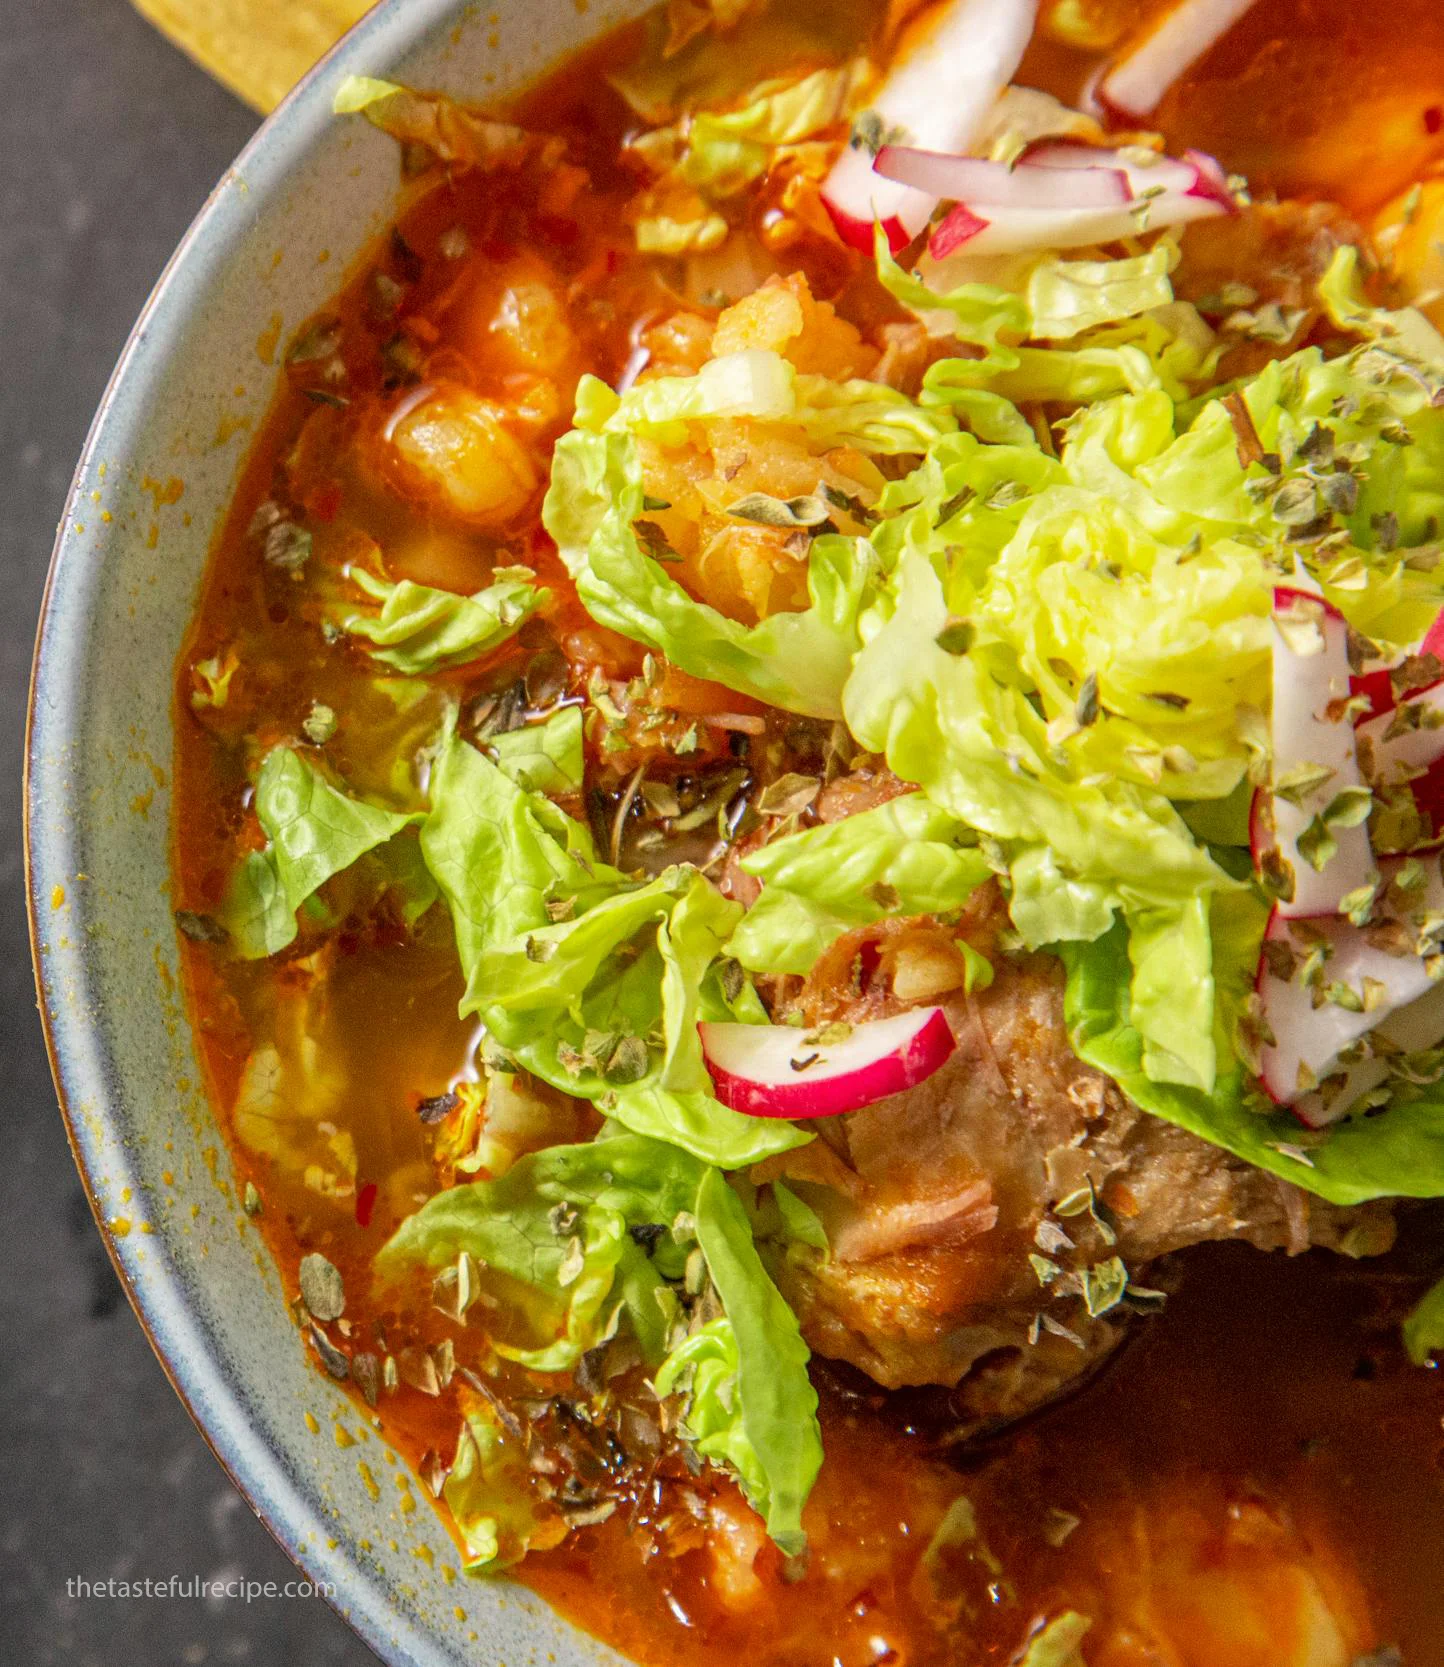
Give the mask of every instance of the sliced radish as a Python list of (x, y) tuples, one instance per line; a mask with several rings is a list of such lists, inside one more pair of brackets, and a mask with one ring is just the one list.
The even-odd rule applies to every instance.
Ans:
[(1371, 718), (1390, 712), (1399, 703), (1389, 674), (1391, 666), (1413, 658), (1432, 655), (1444, 665), (1444, 610), (1440, 611), (1422, 639), (1416, 646), (1406, 649), (1396, 662), (1377, 660), (1367, 665), (1351, 679), (1353, 694), (1365, 696), (1371, 708), (1355, 720), (1361, 726)]
[[(952, 0), (907, 43), (872, 104), (885, 129), (900, 128), (916, 146), (944, 152), (964, 152), (982, 129), (997, 98), (1009, 82), (1030, 40), (1036, 16), (1037, 0)], [(842, 238), (863, 251), (872, 250), (874, 221), (881, 221), (893, 251), (903, 248), (929, 222), (937, 197), (894, 180), (881, 179), (873, 170), (873, 158), (865, 148), (847, 147), (822, 186), (823, 199)]]
[(1126, 176), (1133, 198), (1151, 198), (1175, 193), (1216, 203), (1223, 212), (1238, 212), (1238, 199), (1221, 164), (1209, 154), (1189, 147), (1180, 159), (1135, 149), (1127, 152), (1074, 143), (1054, 143), (1031, 150), (1025, 159), (1026, 166), (1049, 169), (1078, 171), (1098, 169), (1119, 170)]
[(1031, 167), (1026, 160), (1013, 166), (980, 158), (888, 145), (879, 151), (874, 167), (881, 177), (921, 190), (939, 199), (965, 200), (976, 207), (1053, 208), (1115, 207), (1128, 203), (1134, 194), (1128, 175), (1122, 168), (1099, 167), (1065, 170), (1055, 167)]
[(1138, 47), (1109, 71), (1100, 87), (1101, 96), (1116, 109), (1135, 117), (1144, 117), (1153, 111), (1176, 80), (1214, 45), (1253, 5), (1256, 0), (1183, 0)]
[(797, 1119), (836, 1115), (853, 1111), (916, 1085), (938, 1070), (958, 1045), (942, 1008), (918, 1008), (892, 1018), (815, 1030), (784, 1026), (702, 1023), (699, 1028), (704, 1055), (720, 1102), (735, 1110), (757, 1116)]
[(1160, 190), (1187, 192), (1198, 183), (1198, 168), (1183, 160), (1134, 148), (1126, 155), (1119, 150), (1078, 142), (1052, 141), (1031, 149), (1024, 160), (1029, 167), (1057, 171), (1064, 170), (1076, 173), (1100, 169), (1123, 174), (1133, 196)]
[[(1309, 1128), (1320, 1129), (1340, 1120), (1356, 1107), (1363, 1096), (1389, 1078), (1388, 1053), (1362, 1060), (1350, 1067), (1340, 1083), (1331, 1083), (1327, 1093), (1316, 1091), (1298, 1098), (1289, 1109)], [(1437, 984), (1424, 995), (1389, 1015), (1371, 1034), (1383, 1039), (1390, 1052), (1416, 1053), (1435, 1048), (1444, 1042), (1444, 984)]]
[(942, 221), (929, 243), (929, 253), (937, 260), (967, 243), (969, 254), (987, 255), (1016, 253), (1040, 249), (1066, 249), (1087, 247), (1133, 238), (1145, 232), (1224, 214), (1225, 209), (1209, 197), (1164, 192), (1155, 198), (1128, 208), (1072, 209), (986, 209), (986, 219), (970, 205), (959, 204)]
[[(1273, 1099), (1296, 1110), (1313, 1127), (1338, 1119), (1365, 1090), (1383, 1078), (1353, 1066), (1360, 1074), (1326, 1099), (1316, 1086), (1344, 1069), (1339, 1056), (1363, 1037), (1376, 1031), (1405, 1049), (1431, 1046), (1440, 1038), (1437, 1030), (1418, 1042), (1411, 1039), (1432, 1027), (1441, 986), (1430, 977), (1426, 958), (1414, 952), (1396, 953), (1387, 939), (1340, 916), (1303, 922), (1287, 918), (1276, 908), (1268, 924), (1256, 985), (1272, 1041), (1261, 1053), (1260, 1081)], [(1416, 908), (1421, 913), (1444, 910), (1444, 882), (1437, 863), (1425, 865)], [(1308, 983), (1303, 977), (1310, 954), (1323, 950), (1322, 970)], [(1380, 866), (1384, 885), (1400, 873), (1404, 859), (1387, 859)], [(1294, 963), (1287, 976), (1280, 976), (1274, 961), (1282, 945)]]
[(1273, 833), (1269, 841), (1257, 801), (1252, 822), (1255, 861), (1260, 864), (1268, 844), (1293, 874), (1292, 897), (1278, 905), (1280, 914), (1288, 918), (1335, 915), (1344, 896), (1369, 882), (1374, 867), (1367, 829), (1362, 825), (1332, 829), (1338, 851), (1317, 871), (1299, 848), (1299, 838), (1342, 789), (1361, 786), (1353, 725), (1346, 718), (1350, 687), (1346, 622), (1336, 608), (1320, 597), (1288, 586), (1274, 591), (1273, 640), (1273, 765), (1275, 781), (1281, 782), (1302, 765), (1319, 766), (1331, 772), (1314, 788), (1293, 798), (1273, 792), (1268, 801)]
[[(1083, 145), (1054, 144), (1042, 147), (1017, 166), (1013, 173), (1056, 174), (1076, 184), (1076, 192), (1059, 204), (1036, 204), (1018, 199), (994, 205), (968, 195), (945, 217), (932, 236), (928, 252), (939, 260), (966, 244), (970, 254), (1003, 254), (1043, 248), (1076, 248), (1134, 237), (1141, 232), (1238, 211), (1220, 164), (1203, 153), (1189, 150), (1181, 160), (1162, 156), (1145, 164), (1118, 151)], [(1123, 177), (1132, 196), (1127, 202), (1095, 206), (1088, 200), (1097, 190), (1090, 182), (1098, 174)], [(1026, 188), (1032, 198), (1042, 194), (1036, 182)]]
[(1350, 682), (1351, 695), (1364, 698), (1368, 703), (1368, 709), (1355, 718), (1356, 727), (1361, 727), (1373, 717), (1391, 712), (1396, 702), (1388, 667), (1378, 666), (1351, 675)]
[[(1444, 679), (1417, 690), (1387, 710), (1360, 723), (1356, 731), (1359, 754), (1375, 784), (1386, 789), (1408, 783), (1416, 771), (1426, 769), (1444, 757)], [(1417, 714), (1421, 719), (1417, 726), (1404, 724), (1401, 720)]]

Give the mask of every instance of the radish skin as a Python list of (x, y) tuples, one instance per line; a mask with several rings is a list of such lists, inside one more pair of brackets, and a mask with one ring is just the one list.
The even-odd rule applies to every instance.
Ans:
[[(965, 152), (982, 129), (997, 98), (1010, 81), (1032, 36), (1038, 0), (952, 0), (894, 63), (872, 106), (886, 128), (900, 128), (917, 147), (946, 152)], [(876, 174), (867, 149), (847, 147), (821, 188), (823, 199), (843, 241), (865, 252), (872, 250), (874, 221), (880, 221), (895, 253), (926, 227), (938, 198)]]
[(733, 1110), (755, 1116), (797, 1119), (841, 1115), (917, 1085), (941, 1067), (956, 1049), (956, 1039), (943, 1009), (933, 1006), (852, 1026), (835, 1040), (823, 1040), (823, 1032), (794, 1027), (705, 1022), (698, 1026), (705, 1060), (719, 1101)]
[[(1143, 204), (1120, 208), (1075, 209), (987, 208), (988, 219), (975, 214), (974, 205), (958, 204), (941, 223), (929, 243), (929, 252), (936, 260), (966, 244), (969, 254), (986, 255), (1018, 253), (1032, 250), (1081, 248), (1133, 238), (1144, 232), (1221, 215), (1227, 211), (1210, 195), (1165, 192)], [(964, 215), (974, 226), (965, 236), (959, 228)]]

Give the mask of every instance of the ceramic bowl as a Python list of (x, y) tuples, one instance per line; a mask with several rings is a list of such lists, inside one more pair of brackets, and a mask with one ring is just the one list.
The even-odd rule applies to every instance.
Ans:
[(347, 1398), (311, 1367), (265, 1248), (243, 1213), (202, 1079), (177, 981), (177, 947), (169, 894), (172, 673), (210, 548), (246, 453), (278, 384), (278, 344), (337, 290), (348, 267), (392, 215), (398, 178), (395, 145), (362, 122), (331, 117), (333, 90), (347, 73), (383, 76), (476, 99), (502, 98), (643, 5), (639, 0), (489, 0), (488, 9), (454, 0), (390, 0), (376, 9), (282, 106), (226, 175), (170, 263), (116, 369), (78, 468), (52, 564), (38, 643), (28, 748), (27, 840), (33, 940), (49, 1048), (76, 1158), (122, 1281), (172, 1381), (233, 1481), (310, 1578), (335, 1586), (337, 1608), (388, 1663), (580, 1664), (615, 1659), (517, 1586), (461, 1578), (454, 1549), (427, 1501)]

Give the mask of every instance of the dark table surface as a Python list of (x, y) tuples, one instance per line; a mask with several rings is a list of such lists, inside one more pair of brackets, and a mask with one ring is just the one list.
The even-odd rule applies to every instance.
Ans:
[(0, 745), (0, 882), (4, 886), (0, 972), (0, 1053), (6, 1090), (0, 1108), (0, 1663), (149, 1667), (172, 1663), (361, 1664), (374, 1659), (321, 1600), (80, 1599), (67, 1594), (68, 1579), (200, 1577), (288, 1581), (295, 1571), (216, 1464), (163, 1375), (114, 1278), (69, 1155), (42, 1045), (26, 938), (20, 826), (24, 709), (35, 624), (55, 526), (91, 416), (127, 334), (162, 266), (211, 187), (251, 134), (257, 119), (149, 28), (124, 0), (0, 0), (0, 414)]

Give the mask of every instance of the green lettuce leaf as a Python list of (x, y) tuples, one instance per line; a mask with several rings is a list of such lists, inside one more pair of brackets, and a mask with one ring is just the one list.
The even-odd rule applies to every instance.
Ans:
[(1434, 400), (1444, 396), (1444, 337), (1422, 312), (1412, 306), (1396, 310), (1369, 305), (1364, 295), (1359, 270), (1359, 250), (1345, 243), (1334, 251), (1330, 264), (1319, 284), (1319, 294), (1332, 321), (1342, 329), (1359, 334), (1398, 359)]
[(694, 376), (661, 378), (636, 384), (620, 396), (594, 377), (584, 377), (578, 388), (574, 429), (557, 444), (543, 516), (588, 610), (598, 621), (656, 649), (684, 670), (794, 712), (836, 718), (839, 692), (857, 642), (856, 617), (879, 579), (877, 559), (867, 540), (828, 534), (812, 539), (808, 561), (808, 609), (775, 614), (754, 626), (742, 625), (696, 599), (641, 547), (633, 528), (647, 501), (637, 437), (671, 447), (687, 443), (691, 425), (743, 418), (796, 430), (819, 455), (836, 446), (855, 446), (874, 455), (920, 454), (955, 426), (949, 413), (925, 409), (889, 387), (859, 379), (841, 382), (799, 373), (777, 353), (754, 348), (714, 358)]
[(372, 657), (408, 676), (423, 675), (478, 660), (510, 638), (531, 615), (550, 601), (550, 591), (511, 577), (499, 580), (470, 597), (407, 580), (392, 583), (356, 566), (349, 570), (349, 580), (380, 606), (376, 613), (352, 612), (340, 616), (341, 628), (371, 644)]
[[(1320, 1135), (1311, 1135), (1288, 1113), (1273, 1108), (1251, 1089), (1240, 1067), (1220, 1071), (1211, 1091), (1149, 1079), (1143, 1068), (1143, 1043), (1130, 1011), (1128, 932), (1120, 925), (1095, 942), (1060, 946), (1068, 972), (1065, 1018), (1078, 1057), (1108, 1074), (1134, 1103), (1335, 1204), (1351, 1205), (1386, 1196), (1429, 1197), (1444, 1195), (1444, 1095), (1432, 1087), (1420, 1099), (1398, 1102), (1383, 1112), (1343, 1121)], [(1232, 920), (1214, 922), (1221, 1025), (1226, 1029), (1250, 987), (1268, 910), (1249, 895), (1234, 893), (1225, 901)]]
[[(1179, 400), (1212, 374), (1220, 353), (1211, 331), (1191, 305), (1175, 302), (1167, 276), (1178, 259), (1176, 245), (1164, 238), (1144, 255), (1117, 261), (1072, 261), (1049, 255), (1021, 266), (1017, 289), (970, 281), (941, 292), (899, 266), (879, 234), (874, 251), (880, 282), (902, 303), (926, 319), (942, 322), (959, 340), (980, 351), (977, 357), (938, 360), (925, 375), (922, 402), (954, 404), (962, 415), (990, 404), (980, 394), (1013, 402), (1046, 401), (1084, 403), (1156, 388)], [(1028, 345), (1046, 339), (1069, 342), (1067, 347)]]
[[(658, 1374), (658, 1393), (669, 1393), (685, 1375), (691, 1390), (687, 1425), (703, 1457), (733, 1466), (776, 1542), (789, 1552), (802, 1549), (801, 1511), (822, 1459), (817, 1404), (807, 1373), (808, 1352), (796, 1322), (759, 1260), (745, 1208), (719, 1172), (669, 1144), (622, 1132), (584, 1144), (554, 1147), (522, 1157), (500, 1180), (456, 1186), (436, 1196), (400, 1225), (376, 1259), (379, 1277), (395, 1281), (417, 1266), (440, 1272), (468, 1253), (488, 1273), (509, 1279), (536, 1347), (496, 1342), (499, 1352), (537, 1371), (566, 1370), (625, 1320)], [(507, 1450), (500, 1431), (472, 1432), (478, 1452), (463, 1477), (469, 1540), (478, 1563), (515, 1560), (510, 1553), (525, 1536), (511, 1519), (514, 1543), (492, 1546), (484, 1521), (498, 1516), (497, 1464)], [(686, 1247), (695, 1236), (726, 1314), (661, 1362), (667, 1335), (679, 1317), (676, 1295), (666, 1281), (682, 1277)], [(666, 1228), (648, 1257), (629, 1229)], [(509, 1508), (524, 1512), (525, 1491)]]
[(1090, 1619), (1071, 1609), (1057, 1616), (1032, 1638), (1016, 1667), (1088, 1667), (1080, 1647), (1091, 1626)]
[[(288, 946), (297, 936), (296, 913), (327, 881), (421, 820), (417, 814), (394, 811), (344, 794), (292, 748), (277, 747), (263, 761), (255, 789), (255, 811), (269, 842), (264, 851), (251, 853), (233, 877), (222, 909), (222, 919), (239, 953), (248, 959), (271, 955)], [(433, 897), (405, 853), (400, 859), (412, 904), (424, 908)]]
[[(918, 794), (910, 794), (843, 820), (774, 840), (743, 859), (743, 869), (764, 881), (763, 893), (735, 930), (728, 948), (744, 967), (761, 972), (806, 974), (841, 933), (891, 915), (942, 914), (962, 906), (992, 870), (958, 819)], [(978, 984), (991, 977), (985, 961), (979, 956)]]
[(665, 445), (682, 445), (688, 438), (688, 424), (734, 418), (747, 418), (799, 427), (818, 452), (840, 445), (853, 445), (880, 456), (919, 453), (955, 426), (947, 413), (920, 407), (896, 389), (861, 378), (840, 381), (797, 371), (786, 358), (768, 349), (751, 348), (712, 358), (695, 375), (657, 378), (635, 384), (620, 396), (597, 378), (584, 376), (577, 392), (575, 424), (588, 432), (643, 435)]
[(582, 709), (578, 706), (563, 707), (541, 722), (491, 737), (488, 744), (497, 765), (526, 792), (561, 795), (578, 792), (584, 784), (584, 730)]
[(339, 86), (333, 100), (333, 114), (363, 114), (370, 123), (402, 144), (420, 146), (454, 169), (515, 167), (537, 152), (545, 159), (558, 158), (565, 148), (559, 139), (535, 136), (509, 122), (492, 119), (440, 93), (421, 93), (375, 77), (347, 76)]
[(461, 1012), (482, 1017), (491, 1042), (519, 1066), (569, 1094), (593, 1100), (619, 1123), (642, 1134), (676, 1142), (704, 1160), (735, 1168), (807, 1142), (811, 1136), (786, 1122), (746, 1117), (718, 1103), (702, 1057), (697, 1025), (699, 1017), (766, 1018), (763, 1014), (730, 1011), (718, 992), (716, 965), (741, 911), (694, 869), (680, 866), (641, 886), (597, 859), (588, 831), (453, 734), (445, 742), (432, 770), (432, 809), (421, 830), (421, 850), (451, 910), (466, 987)]
[(465, 1546), (465, 1571), (472, 1575), (497, 1573), (518, 1563), (535, 1543), (556, 1544), (562, 1527), (558, 1513), (534, 1493), (534, 1478), (528, 1466), (524, 1440), (506, 1426), (491, 1402), (464, 1385), (459, 1393), (463, 1420), (454, 1460), (443, 1486), (443, 1497)]
[(688, 1412), (689, 1426), (697, 1431), (699, 1450), (732, 1464), (751, 1502), (763, 1517), (770, 1537), (789, 1555), (806, 1548), (801, 1513), (821, 1465), (822, 1449), (816, 1395), (807, 1373), (808, 1351), (793, 1313), (772, 1282), (758, 1256), (743, 1204), (718, 1172), (710, 1169), (703, 1177), (695, 1201), (696, 1235), (726, 1313), (730, 1336), (714, 1335), (684, 1362), (669, 1361), (658, 1380), (659, 1389), (690, 1367), (694, 1384)]
[(772, 1196), (782, 1220), (786, 1236), (792, 1245), (800, 1246), (820, 1252), (825, 1259), (830, 1253), (830, 1244), (824, 1224), (813, 1208), (781, 1181), (772, 1181), (771, 1186)]
[(1029, 333), (1033, 338), (1054, 341), (1072, 339), (1088, 329), (1123, 322), (1175, 301), (1169, 276), (1178, 259), (1177, 247), (1165, 239), (1141, 256), (1110, 260), (1069, 260), (1050, 256), (1038, 261), (1029, 273), (1023, 293), (1030, 320)]
[(693, 598), (662, 566), (644, 553), (632, 528), (643, 512), (644, 490), (636, 443), (627, 435), (591, 433), (578, 429), (558, 442), (543, 519), (572, 575), (582, 602), (597, 621), (655, 649), (683, 670), (791, 711), (822, 717), (837, 717), (840, 693), (857, 643), (856, 619), (878, 570), (867, 542), (831, 535), (813, 539), (807, 576), (811, 605), (805, 612), (776, 614), (755, 626), (743, 626)]
[(764, 66), (773, 87), (798, 78), (817, 65), (837, 60), (855, 51), (858, 41), (866, 37), (872, 17), (865, 0), (793, 0), (783, 8), (756, 0), (687, 0), (647, 13), (640, 49), (607, 75), (608, 82), (647, 124), (668, 122), (682, 113), (747, 107), (759, 97), (758, 72)]
[(538, 1371), (565, 1371), (607, 1335), (622, 1313), (641, 1315), (634, 1328), (654, 1364), (659, 1359), (662, 1331), (646, 1304), (661, 1312), (652, 1293), (662, 1288), (660, 1278), (648, 1282), (637, 1266), (629, 1227), (671, 1224), (695, 1205), (705, 1166), (675, 1145), (625, 1133), (588, 1143), (552, 1147), (520, 1158), (501, 1179), (449, 1187), (407, 1218), (377, 1256), (380, 1277), (395, 1280), (417, 1264), (438, 1272), (467, 1252), (482, 1266), (517, 1283), (521, 1315), (538, 1341), (534, 1347), (497, 1343), (498, 1351)]
[[(1146, 920), (1158, 954), (1158, 934), (1174, 933), (1183, 965), (1207, 968), (1206, 920), (1197, 899), (1236, 885), (1206, 854), (1163, 796), (1123, 781), (1084, 775), (1055, 753), (1042, 719), (1019, 689), (997, 681), (977, 652), (957, 654), (940, 645), (952, 618), (941, 583), (926, 557), (909, 550), (898, 565), (894, 613), (884, 620), (879, 609), (864, 625), (870, 635), (843, 694), (848, 727), (867, 748), (884, 753), (897, 775), (922, 785), (930, 799), (976, 831), (1002, 843), (1011, 861), (1043, 837), (1060, 875), (1085, 885), (1097, 925), (1104, 907)], [(1144, 999), (1136, 1015), (1150, 1040), (1150, 1065), (1207, 1089), (1212, 1081), (1216, 1052), (1211, 1026), (1188, 1043), (1157, 1003)], [(1034, 909), (1021, 925), (1047, 931), (1050, 918)], [(1206, 975), (1199, 1001), (1213, 1002)]]
[(453, 733), (446, 735), (431, 770), (431, 807), (420, 832), (421, 852), (450, 909), (463, 971), (468, 971), (487, 947), (519, 938), (551, 921), (549, 911), (581, 906), (587, 899), (603, 896), (622, 880), (621, 874), (598, 861), (589, 832), (539, 793), (530, 793), (468, 743)]
[(567, 1092), (596, 1101), (619, 1123), (642, 1133), (674, 1141), (707, 1161), (734, 1168), (801, 1144), (811, 1137), (786, 1122), (746, 1117), (721, 1105), (714, 1097), (697, 1030), (704, 983), (741, 912), (727, 900), (695, 869), (675, 869), (640, 887), (617, 890), (572, 920), (555, 923), (481, 952), (470, 967), (463, 1012), (481, 1014), (492, 1040), (529, 1071)]
[(1444, 1281), (1439, 1281), (1410, 1313), (1403, 1326), (1404, 1343), (1410, 1359), (1416, 1365), (1425, 1365), (1432, 1353), (1444, 1353)]
[[(714, 247), (731, 231), (725, 219), (713, 212), (713, 205), (733, 197), (788, 157), (805, 157), (800, 143), (843, 121), (848, 114), (860, 66), (852, 63), (815, 70), (799, 78), (775, 77), (755, 86), (744, 104), (727, 110), (701, 110), (632, 139), (628, 151), (652, 168), (657, 180), (635, 221), (638, 244), (642, 249)], [(688, 223), (670, 222), (654, 205), (692, 201), (705, 219)]]

